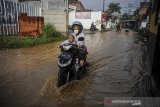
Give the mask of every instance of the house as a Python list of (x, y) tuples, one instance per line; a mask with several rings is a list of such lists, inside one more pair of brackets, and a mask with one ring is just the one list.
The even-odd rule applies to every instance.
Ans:
[(102, 11), (96, 12), (88, 12), (84, 11), (86, 12), (80, 12), (82, 11), (78, 12), (80, 11), (76, 12), (78, 11), (73, 11), (69, 12), (69, 25), (73, 25), (71, 24), (75, 21), (78, 21), (82, 23), (84, 29), (90, 29), (91, 23), (93, 23), (94, 21), (94, 23), (99, 30), (101, 30), (101, 26), (102, 16), (103, 12)]
[(121, 15), (117, 12), (115, 12), (113, 13), (108, 10), (109, 11), (104, 12), (105, 16), (106, 24), (106, 28), (108, 29), (115, 28), (115, 26), (121, 21), (119, 20)]
[[(85, 9), (82, 3), (80, 2), (82, 1), (76, 0), (69, 0), (69, 5), (71, 6), (75, 6), (76, 7), (76, 11), (85, 11)], [(88, 10), (86, 11), (90, 11), (92, 10)]]
[(149, 15), (151, 4), (150, 2), (141, 2), (140, 4), (140, 8), (138, 10), (138, 20), (139, 24), (138, 22), (139, 28), (140, 29), (141, 29), (145, 28), (147, 24), (149, 21)]
[(138, 18), (140, 21), (147, 19), (148, 14), (150, 7), (151, 3), (149, 2), (141, 2), (140, 4), (139, 12), (138, 15), (139, 13)]
[(92, 12), (94, 10), (90, 9), (86, 9), (83, 5), (81, 1), (77, 0), (69, 0), (69, 8), (73, 10), (75, 10), (81, 12)]
[(81, 2), (82, 1), (76, 0), (69, 0), (69, 25), (73, 25), (71, 24), (75, 21), (80, 21), (82, 24), (84, 29), (90, 29), (91, 23), (93, 22), (95, 23), (97, 28), (100, 29), (101, 29), (102, 11), (101, 13), (101, 11), (97, 12), (93, 12), (93, 10), (89, 9), (85, 9), (85, 8)]

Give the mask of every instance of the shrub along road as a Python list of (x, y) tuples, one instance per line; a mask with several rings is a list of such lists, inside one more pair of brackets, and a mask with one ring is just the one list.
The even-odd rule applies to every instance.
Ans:
[(40, 36), (39, 34), (37, 37), (24, 36), (26, 37), (12, 36), (0, 36), (0, 49), (16, 48), (31, 47), (35, 46), (36, 45), (50, 43), (52, 42), (64, 40), (65, 38), (63, 34), (56, 30), (54, 26), (50, 24), (46, 24), (46, 26), (45, 24), (43, 28), (43, 32)]

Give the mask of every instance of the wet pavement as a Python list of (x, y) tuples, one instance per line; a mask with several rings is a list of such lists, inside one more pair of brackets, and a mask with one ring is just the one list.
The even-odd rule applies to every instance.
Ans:
[[(150, 94), (148, 91), (152, 90), (150, 88), (144, 92), (143, 88), (145, 87), (142, 81), (144, 76), (150, 74), (145, 73), (143, 63), (143, 54), (141, 46), (141, 42), (137, 38), (138, 35), (133, 31), (128, 32), (130, 33), (110, 31), (108, 32), (98, 32), (92, 35), (88, 34), (86, 36), (86, 43), (89, 52), (88, 59), (90, 63), (89, 71), (83, 76), (82, 80), (73, 82), (59, 89), (56, 87), (57, 73), (58, 73), (57, 58), (59, 54), (59, 49), (57, 48), (60, 43), (54, 43), (45, 45), (41, 45), (30, 48), (14, 49), (12, 50), (0, 51), (0, 106), (3, 107), (46, 107), (80, 107), (85, 106), (87, 107), (92, 106), (101, 107), (103, 106), (104, 98), (113, 96), (117, 97), (144, 96), (149, 96)], [(147, 82), (151, 86), (151, 82)]]

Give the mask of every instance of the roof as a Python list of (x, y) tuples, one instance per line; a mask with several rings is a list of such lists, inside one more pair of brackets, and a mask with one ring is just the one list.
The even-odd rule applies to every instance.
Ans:
[(94, 11), (91, 9), (85, 9), (85, 11)]
[(69, 3), (74, 2), (78, 2), (78, 0), (70, 0), (68, 1)]
[(141, 2), (140, 5), (140, 7), (149, 7), (151, 4), (151, 2)]
[(139, 15), (143, 15), (147, 14), (147, 12), (148, 8), (140, 8), (139, 11)]
[[(69, 2), (69, 5), (76, 6), (77, 10), (84, 11), (82, 10), (86, 10), (85, 9), (83, 5), (80, 1), (77, 2), (75, 1), (71, 2)], [(79, 8), (79, 6), (80, 6), (80, 7)]]
[(143, 20), (147, 18), (146, 16), (147, 16), (148, 11), (150, 7), (150, 2), (142, 2), (141, 1), (139, 10), (138, 14), (138, 18), (139, 20)]

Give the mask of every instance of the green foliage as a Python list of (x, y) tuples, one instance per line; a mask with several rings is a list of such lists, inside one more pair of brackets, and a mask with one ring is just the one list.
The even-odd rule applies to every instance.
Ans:
[(109, 10), (113, 13), (116, 12), (121, 13), (120, 10), (121, 10), (120, 3), (115, 3), (113, 2), (108, 5)]
[(56, 29), (53, 25), (49, 24), (47, 24), (43, 26), (43, 33), (37, 37), (31, 37), (27, 36), (23, 37), (15, 36), (0, 36), (0, 49), (13, 48), (31, 47), (39, 44), (51, 43), (51, 42), (63, 40), (65, 39), (64, 35), (60, 32), (56, 30)]
[(135, 15), (130, 15), (127, 13), (126, 13), (122, 15), (121, 19), (122, 21), (125, 20), (132, 20), (134, 16)]
[(57, 31), (55, 27), (54, 26), (54, 25), (47, 23), (49, 24), (45, 24), (43, 27), (43, 35), (48, 36), (46, 37), (54, 36), (54, 35)]

